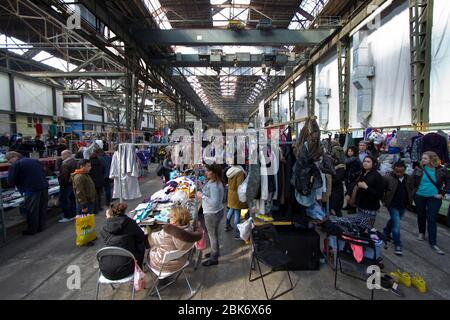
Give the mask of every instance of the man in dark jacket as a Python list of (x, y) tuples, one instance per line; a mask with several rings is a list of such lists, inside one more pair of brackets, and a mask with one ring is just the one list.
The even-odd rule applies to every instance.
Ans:
[(405, 173), (406, 165), (402, 162), (398, 162), (394, 164), (394, 173), (384, 177), (385, 183), (385, 189), (383, 201), (388, 209), (391, 218), (384, 229), (384, 233), (388, 238), (391, 234), (394, 241), (395, 251), (395, 255), (402, 255), (402, 248), (400, 238), (400, 221), (404, 214), (408, 205), (412, 204), (414, 189), (414, 183), (413, 178)]
[(102, 162), (94, 152), (90, 157), (91, 169), (89, 173), (91, 178), (94, 183), (96, 191), (96, 204), (94, 212), (96, 214), (103, 209), (101, 206), (101, 200), (104, 186), (105, 182), (104, 175), (105, 177), (105, 168)]
[(28, 229), (22, 233), (25, 235), (32, 235), (43, 230), (45, 227), (48, 202), (48, 189), (49, 185), (42, 165), (38, 160), (26, 158), (14, 151), (6, 153), (6, 158), (11, 165), (8, 172), (8, 183), (12, 186), (16, 186), (20, 193), (24, 194), (24, 201), (27, 212), (27, 219)]
[[(146, 239), (144, 233), (134, 220), (125, 215), (127, 207), (126, 203), (120, 203), (112, 206), (106, 213), (107, 218), (102, 228), (100, 235), (106, 246), (113, 246), (122, 248), (127, 250), (133, 254), (139, 266), (142, 268), (144, 258), (146, 243)], [(115, 256), (107, 256), (101, 259), (99, 267), (102, 273), (107, 279), (114, 280), (122, 279), (133, 274), (135, 266), (133, 260), (127, 257)]]
[(58, 177), (60, 188), (59, 199), (60, 205), (63, 211), (63, 218), (57, 222), (62, 223), (72, 221), (76, 215), (76, 205), (71, 178), (71, 174), (77, 169), (79, 163), (75, 159), (72, 154), (69, 150), (64, 150), (61, 154), (62, 163), (60, 169), (60, 173)]
[(84, 159), (79, 162), (78, 167), (79, 169), (75, 170), (71, 175), (72, 183), (75, 196), (76, 200), (77, 214), (82, 214), (95, 213), (95, 209), (96, 193), (95, 186), (89, 174), (91, 169), (91, 165), (89, 160)]
[(109, 177), (112, 159), (112, 157), (107, 154), (102, 149), (98, 149), (94, 152), (98, 157), (103, 165), (105, 170), (104, 179), (105, 201), (107, 207), (109, 207), (112, 199), (112, 181)]

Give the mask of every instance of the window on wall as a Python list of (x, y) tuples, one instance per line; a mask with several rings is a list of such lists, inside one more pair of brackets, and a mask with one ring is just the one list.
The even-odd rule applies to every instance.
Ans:
[(32, 117), (27, 117), (27, 126), (30, 128), (34, 127), (33, 126), (33, 121)]
[(102, 116), (103, 114), (103, 109), (100, 107), (99, 107), (92, 105), (88, 104), (87, 107), (87, 113), (91, 115)]

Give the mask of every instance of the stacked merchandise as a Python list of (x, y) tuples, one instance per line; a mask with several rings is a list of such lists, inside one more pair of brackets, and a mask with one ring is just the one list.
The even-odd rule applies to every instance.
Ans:
[(170, 223), (170, 212), (173, 207), (180, 205), (187, 208), (193, 217), (195, 214), (195, 178), (193, 177), (179, 177), (166, 183), (163, 189), (159, 190), (128, 214), (130, 218), (134, 219), (139, 225), (152, 225), (155, 223)]

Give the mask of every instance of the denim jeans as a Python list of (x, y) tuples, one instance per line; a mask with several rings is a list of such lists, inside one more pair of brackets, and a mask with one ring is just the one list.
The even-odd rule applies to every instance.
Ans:
[(69, 186), (61, 186), (60, 189), (59, 198), (60, 206), (63, 211), (63, 214), (64, 218), (70, 219), (76, 216), (76, 202), (72, 185), (67, 185)]
[(404, 214), (406, 209), (388, 208), (389, 213), (391, 218), (390, 219), (387, 223), (385, 229), (384, 227), (384, 232), (387, 236), (392, 234), (393, 241), (395, 246), (401, 246), (400, 233), (400, 221)]
[(240, 234), (240, 233), (237, 226), (240, 222), (240, 209), (234, 209), (230, 208), (227, 213), (226, 223), (227, 225), (231, 225), (231, 219), (234, 215), (234, 231), (236, 236), (239, 236)]
[(419, 195), (415, 195), (414, 200), (416, 205), (416, 209), (418, 218), (418, 226), (420, 234), (425, 234), (426, 230), (428, 230), (428, 234), (429, 242), (432, 246), (437, 244), (437, 217), (443, 200), (432, 197), (424, 197)]
[(214, 261), (217, 261), (220, 255), (219, 236), (219, 229), (220, 223), (223, 217), (223, 210), (219, 211), (220, 212), (209, 214), (204, 214), (205, 222), (206, 227), (208, 236), (210, 241), (210, 245), (212, 250), (211, 252), (210, 259)]

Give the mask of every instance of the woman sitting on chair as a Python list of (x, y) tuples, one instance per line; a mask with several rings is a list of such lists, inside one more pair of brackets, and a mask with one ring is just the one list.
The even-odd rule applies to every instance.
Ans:
[(163, 265), (162, 272), (174, 272), (183, 267), (189, 257), (186, 255), (179, 259), (171, 261), (165, 264), (163, 262), (165, 253), (173, 251), (184, 251), (189, 249), (195, 242), (200, 240), (202, 236), (202, 232), (194, 232), (190, 226), (191, 216), (187, 208), (180, 207), (176, 207), (172, 209), (170, 216), (170, 224), (165, 225), (161, 231), (152, 233), (149, 238), (150, 248), (149, 260), (151, 269), (152, 268), (159, 271)]
[[(100, 234), (106, 246), (120, 247), (129, 251), (133, 254), (141, 270), (144, 258), (145, 250), (145, 234), (135, 221), (126, 215), (127, 204), (124, 203), (112, 204), (106, 212), (107, 219), (104, 224)], [(104, 256), (100, 262), (99, 268), (104, 276), (110, 280), (117, 280), (125, 278), (133, 274), (135, 267), (134, 262), (130, 258), (118, 256)]]

